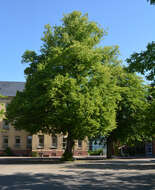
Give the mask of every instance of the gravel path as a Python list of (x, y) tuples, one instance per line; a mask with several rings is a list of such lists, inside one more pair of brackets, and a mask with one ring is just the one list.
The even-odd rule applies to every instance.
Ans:
[(125, 159), (109, 160), (87, 161), (82, 161), (68, 162), (60, 164), (52, 164), (47, 163), (39, 164), (0, 164), (0, 190), (70, 190), (78, 190), (76, 189), (85, 190), (132, 190), (155, 190), (155, 158), (149, 159)]

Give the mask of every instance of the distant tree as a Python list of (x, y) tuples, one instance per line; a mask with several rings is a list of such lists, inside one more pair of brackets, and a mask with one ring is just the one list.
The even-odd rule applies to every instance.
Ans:
[(75, 11), (70, 14), (64, 16), (62, 25), (51, 28), (49, 25), (46, 25), (44, 35), (42, 39), (43, 43), (39, 55), (33, 51), (26, 51), (23, 56), (23, 63), (29, 63), (29, 66), (25, 69), (26, 81), (24, 92), (18, 92), (16, 96), (8, 106), (6, 115), (10, 123), (19, 129), (25, 129), (33, 134), (40, 131), (44, 133), (52, 134), (61, 133), (67, 136), (67, 146), (62, 159), (68, 160), (72, 159), (74, 143), (76, 139), (84, 139), (86, 136), (91, 137), (96, 136), (99, 134), (104, 136), (110, 133), (116, 126), (115, 117), (116, 119), (116, 103), (120, 97), (116, 84), (116, 80), (113, 76), (112, 69), (108, 66), (113, 63), (115, 65), (119, 63), (118, 58), (118, 47), (107, 47), (103, 48), (98, 46), (98, 45), (105, 33), (95, 22), (90, 22), (87, 15), (82, 16), (80, 12)]

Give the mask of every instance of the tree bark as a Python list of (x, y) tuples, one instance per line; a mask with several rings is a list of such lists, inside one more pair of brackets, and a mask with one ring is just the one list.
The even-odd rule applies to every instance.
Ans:
[(64, 153), (62, 157), (62, 160), (66, 160), (67, 161), (68, 160), (69, 161), (73, 160), (73, 154), (74, 142), (75, 144), (73, 137), (71, 133), (68, 133), (67, 142), (66, 148)]
[(112, 153), (113, 145), (112, 136), (110, 135), (107, 139), (107, 157), (108, 159), (112, 158)]

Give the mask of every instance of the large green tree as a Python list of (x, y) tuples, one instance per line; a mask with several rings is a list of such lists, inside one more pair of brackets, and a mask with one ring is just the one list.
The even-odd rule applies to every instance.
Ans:
[[(146, 50), (139, 53), (133, 53), (127, 60), (128, 66), (128, 70), (131, 72), (137, 72), (145, 76), (148, 81), (151, 82), (150, 86), (152, 87), (148, 88), (148, 100), (149, 106), (147, 107), (146, 118), (147, 124), (146, 131), (145, 132), (150, 134), (151, 133), (153, 137), (155, 134), (155, 98), (155, 42), (153, 41), (150, 43), (148, 43)], [(155, 0), (148, 0), (150, 3), (155, 5)], [(149, 127), (149, 130), (147, 130), (148, 129)]]
[(150, 133), (150, 131), (153, 137), (155, 134), (155, 94), (155, 42), (154, 42), (147, 44), (147, 48), (146, 50), (139, 53), (135, 53), (131, 55), (129, 59), (127, 59), (128, 67), (127, 69), (131, 72), (136, 72), (140, 73), (145, 76), (148, 81), (150, 82), (150, 86), (148, 89), (148, 101), (149, 105), (147, 108), (146, 117), (148, 129), (150, 130), (146, 130), (146, 133)]
[(62, 25), (51, 28), (51, 25), (46, 25), (44, 35), (42, 39), (43, 43), (39, 54), (33, 51), (26, 51), (23, 55), (22, 62), (30, 64), (25, 70), (26, 80), (25, 88), (23, 92), (18, 92), (16, 96), (9, 105), (6, 114), (9, 121), (11, 123), (18, 129), (25, 129), (33, 134), (42, 131), (40, 132), (51, 134), (61, 133), (67, 136), (67, 144), (65, 152), (63, 156), (64, 159), (72, 159), (74, 143), (76, 139), (84, 139), (86, 136), (91, 137), (99, 135), (108, 135), (116, 126), (116, 103), (120, 97), (116, 83), (110, 64), (119, 65), (118, 56), (118, 47), (107, 47), (103, 48), (98, 45), (104, 36), (105, 31), (94, 22), (89, 21), (87, 15), (83, 15), (79, 12), (75, 11), (70, 14), (64, 16), (62, 20)]
[(119, 89), (121, 99), (117, 102), (117, 109), (116, 120), (117, 126), (110, 134), (107, 139), (107, 156), (109, 159), (112, 155), (112, 149), (113, 145), (118, 143), (121, 145), (126, 144), (130, 142), (134, 142), (136, 140), (142, 141), (149, 135), (144, 132), (149, 130), (146, 130), (146, 111), (148, 107), (148, 104), (146, 100), (147, 96), (147, 89), (140, 77), (132, 73), (129, 73), (124, 69), (120, 67), (114, 67), (113, 70), (114, 74), (113, 74), (117, 79), (117, 85)]

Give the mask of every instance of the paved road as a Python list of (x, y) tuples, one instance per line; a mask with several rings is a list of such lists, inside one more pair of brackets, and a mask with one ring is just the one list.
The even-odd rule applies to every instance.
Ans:
[(72, 163), (52, 164), (47, 163), (41, 164), (0, 164), (0, 190), (78, 190), (76, 189), (85, 190), (135, 190), (155, 190), (155, 158), (150, 159), (134, 159), (130, 160), (124, 159), (115, 160), (81, 161), (76, 161)]

